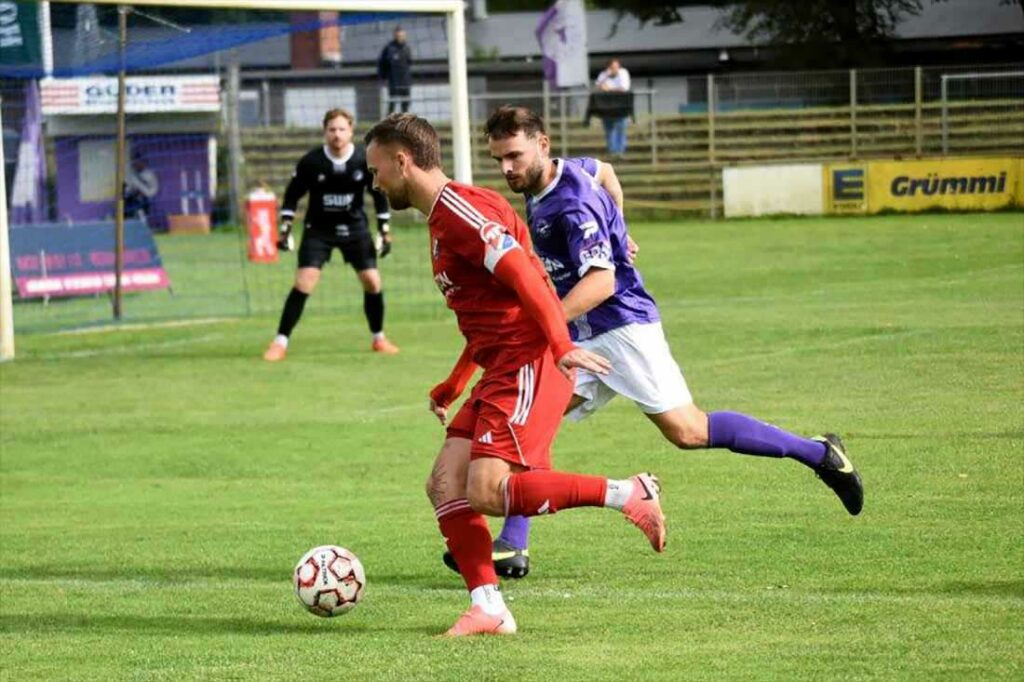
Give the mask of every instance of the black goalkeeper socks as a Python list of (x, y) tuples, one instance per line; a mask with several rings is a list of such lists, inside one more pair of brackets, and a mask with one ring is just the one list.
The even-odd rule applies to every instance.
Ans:
[(364, 311), (371, 333), (376, 334), (383, 330), (384, 308), (383, 292), (375, 293), (364, 292)]
[(278, 334), (285, 336), (289, 336), (301, 317), (308, 295), (293, 287), (289, 293), (280, 320), (278, 330)]

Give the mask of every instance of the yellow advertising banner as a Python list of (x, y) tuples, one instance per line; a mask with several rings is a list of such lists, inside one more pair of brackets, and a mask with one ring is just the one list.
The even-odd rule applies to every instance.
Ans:
[(1024, 158), (968, 158), (901, 161), (872, 161), (867, 163), (866, 191), (868, 212), (892, 211), (911, 212), (931, 209), (968, 210), (991, 210), (1015, 206), (1024, 207)]
[(822, 166), (823, 209), (825, 214), (862, 214), (868, 211), (867, 191), (868, 164), (862, 163), (835, 163)]

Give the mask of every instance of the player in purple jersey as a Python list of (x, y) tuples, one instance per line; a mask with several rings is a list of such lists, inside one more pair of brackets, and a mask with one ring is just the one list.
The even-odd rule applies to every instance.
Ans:
[[(794, 459), (809, 467), (833, 490), (851, 516), (859, 514), (863, 505), (863, 485), (838, 436), (832, 434), (806, 439), (741, 413), (721, 411), (706, 413), (695, 405), (685, 380), (665, 340), (657, 308), (630, 256), (618, 182), (609, 165), (591, 158), (563, 159), (550, 157), (550, 143), (540, 117), (526, 108), (500, 107), (484, 126), (490, 149), (512, 191), (526, 195), (526, 211), (534, 248), (557, 288), (575, 343), (611, 360), (611, 373), (600, 376), (579, 370), (573, 396), (565, 416), (580, 421), (619, 394), (632, 400), (671, 443), (681, 449), (724, 448), (740, 454)], [(529, 525), (525, 517), (508, 517), (500, 537), (494, 541), (493, 559), (500, 575), (522, 578), (530, 570), (527, 543)], [(447, 554), (444, 562), (451, 567), (455, 564)]]

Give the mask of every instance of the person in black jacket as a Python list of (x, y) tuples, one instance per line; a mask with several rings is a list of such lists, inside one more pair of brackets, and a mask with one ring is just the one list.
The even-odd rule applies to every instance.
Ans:
[[(364, 311), (372, 336), (372, 351), (393, 355), (399, 350), (383, 333), (384, 302), (377, 258), (386, 256), (392, 250), (389, 229), (389, 207), (385, 196), (372, 189), (373, 178), (366, 165), (365, 147), (352, 143), (354, 116), (347, 109), (327, 110), (323, 120), (325, 144), (312, 149), (300, 159), (286, 190), (281, 213), (281, 229), (278, 247), (286, 252), (293, 249), (292, 223), (299, 200), (308, 193), (309, 198), (294, 285), (286, 300), (276, 335), (264, 354), (264, 359), (273, 362), (285, 359), (291, 333), (301, 316), (306, 300), (318, 283), (323, 265), (328, 262), (335, 247), (340, 251), (344, 260), (352, 266), (364, 290)], [(365, 190), (371, 193), (377, 215), (379, 238), (376, 244), (370, 233), (366, 214), (363, 208)]]
[(400, 107), (402, 112), (407, 112), (410, 107), (412, 54), (411, 50), (406, 41), (406, 32), (400, 27), (396, 27), (393, 36), (393, 40), (383, 48), (378, 61), (378, 76), (387, 82), (390, 102), (388, 114), (393, 113)]

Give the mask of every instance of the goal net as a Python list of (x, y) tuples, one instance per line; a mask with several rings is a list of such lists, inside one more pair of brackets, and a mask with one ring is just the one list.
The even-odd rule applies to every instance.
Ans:
[[(327, 110), (341, 106), (356, 115), (355, 142), (388, 111), (406, 109), (430, 119), (441, 133), (445, 170), (460, 180), (471, 181), (462, 4), (451, 0), (399, 0), (387, 3), (298, 0), (288, 3), (247, 0), (231, 3), (196, 0), (189, 2), (137, 2), (127, 7), (122, 35), (119, 7), (112, 3), (15, 3), (27, 49), (0, 62), (5, 184), (13, 271), (15, 323), (19, 332), (70, 328), (111, 322), (111, 288), (115, 255), (115, 218), (122, 198), (124, 222), (122, 321), (133, 322), (278, 313), (295, 275), (295, 253), (255, 254), (253, 239), (268, 240), (267, 224), (259, 236), (248, 211), (252, 192), (279, 205), (296, 163), (306, 152), (323, 144), (322, 117)], [(379, 264), (392, 315), (439, 315), (441, 304), (430, 283), (425, 232), (409, 210), (392, 216), (395, 249)], [(362, 314), (358, 281), (335, 252), (307, 309), (314, 314)], [(381, 55), (400, 30), (412, 56), (411, 87), (388, 85)], [(124, 143), (118, 145), (118, 72), (124, 69)], [(375, 225), (371, 200), (367, 202), (370, 225)], [(118, 188), (118, 159), (122, 162), (123, 182)], [(304, 200), (294, 222), (302, 225)]]

